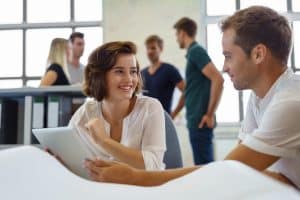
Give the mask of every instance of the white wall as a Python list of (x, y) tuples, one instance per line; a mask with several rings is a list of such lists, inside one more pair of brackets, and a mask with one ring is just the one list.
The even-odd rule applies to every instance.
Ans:
[(162, 54), (162, 59), (175, 65), (182, 70), (185, 65), (185, 50), (180, 50), (176, 42), (175, 33), (173, 26), (177, 20), (184, 16), (190, 17), (191, 18), (198, 22), (200, 17), (199, 8), (200, 10), (200, 5), (199, 0), (103, 0), (103, 19), (104, 31), (103, 36), (105, 42), (117, 40), (129, 40), (135, 42), (138, 47), (138, 59), (142, 67), (148, 64), (148, 61), (145, 52), (144, 40), (151, 34), (157, 34), (163, 38), (165, 43), (164, 53)]

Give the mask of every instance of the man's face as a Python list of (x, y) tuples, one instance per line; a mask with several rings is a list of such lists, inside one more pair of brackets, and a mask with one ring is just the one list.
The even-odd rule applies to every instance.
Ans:
[(151, 43), (146, 44), (147, 55), (149, 60), (151, 63), (155, 63), (155, 62), (159, 61), (161, 52), (162, 52), (162, 50), (158, 44), (157, 42), (149, 42)]
[(75, 38), (74, 39), (74, 40), (72, 44), (73, 56), (78, 58), (82, 56), (84, 49), (85, 44), (84, 39), (77, 37)]
[(223, 53), (225, 58), (224, 62), (223, 71), (227, 73), (231, 79), (235, 88), (238, 90), (248, 89), (252, 89), (252, 88), (255, 83), (258, 76), (258, 71), (257, 67), (253, 62), (250, 56), (246, 55), (243, 49), (235, 43), (235, 29), (226, 29), (223, 34), (222, 41)]
[(184, 32), (181, 30), (176, 30), (176, 40), (178, 44), (181, 49), (185, 48), (184, 39)]

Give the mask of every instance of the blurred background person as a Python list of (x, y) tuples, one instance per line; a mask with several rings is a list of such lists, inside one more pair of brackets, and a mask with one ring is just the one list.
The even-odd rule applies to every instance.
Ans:
[[(150, 62), (150, 66), (144, 68), (141, 72), (144, 84), (144, 88), (143, 94), (150, 97), (157, 98), (161, 103), (164, 109), (174, 118), (180, 111), (184, 105), (183, 90), (184, 92), (185, 83), (177, 68), (171, 64), (161, 61), (160, 56), (163, 50), (163, 39), (156, 35), (152, 35), (147, 38), (145, 42), (147, 53), (148, 58)], [(172, 100), (175, 87), (177, 87), (182, 93), (181, 97), (175, 109), (171, 113)]]
[(187, 17), (183, 17), (175, 23), (174, 27), (176, 31), (176, 38), (180, 48), (187, 50), (186, 59), (187, 59), (185, 72), (186, 83), (185, 94), (184, 92), (186, 111), (187, 127), (189, 131), (190, 142), (192, 147), (193, 155), (195, 164), (199, 165), (208, 163), (214, 161), (213, 142), (212, 144), (213, 136), (213, 130), (216, 125), (215, 117), (215, 113), (222, 95), (224, 81), (222, 76), (211, 60), (205, 49), (196, 42), (197, 25), (195, 21)]
[(69, 39), (71, 46), (72, 51), (72, 55), (70, 60), (68, 63), (68, 69), (70, 76), (70, 83), (73, 84), (83, 83), (84, 66), (81, 62), (80, 64), (80, 59), (82, 56), (84, 51), (85, 43), (84, 38), (84, 34), (80, 32), (74, 32), (70, 35)]
[(68, 67), (67, 69), (68, 58), (70, 57), (71, 51), (67, 40), (63, 38), (56, 38), (52, 40), (48, 56), (47, 63), (48, 69), (47, 67), (46, 72), (44, 75), (41, 80), (40, 86), (61, 85), (70, 85)]

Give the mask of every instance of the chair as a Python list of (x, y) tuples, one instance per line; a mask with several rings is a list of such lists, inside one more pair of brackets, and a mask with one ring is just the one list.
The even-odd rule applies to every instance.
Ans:
[(166, 166), (166, 169), (177, 168), (179, 168), (183, 166), (182, 160), (180, 147), (178, 139), (177, 134), (175, 127), (171, 118), (167, 112), (165, 112), (165, 120), (166, 140), (166, 145), (167, 149), (164, 156), (164, 162)]

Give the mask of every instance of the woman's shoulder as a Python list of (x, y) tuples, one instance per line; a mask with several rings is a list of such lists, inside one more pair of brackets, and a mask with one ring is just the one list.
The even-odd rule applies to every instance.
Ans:
[(60, 71), (62, 70), (62, 68), (59, 64), (55, 63), (52, 63), (52, 65), (51, 63), (47, 69), (47, 71), (52, 70), (53, 71), (57, 71), (55, 72)]
[(148, 96), (138, 95), (137, 96), (136, 105), (141, 108), (153, 109), (158, 108), (162, 108), (162, 106), (160, 102), (156, 99)]

